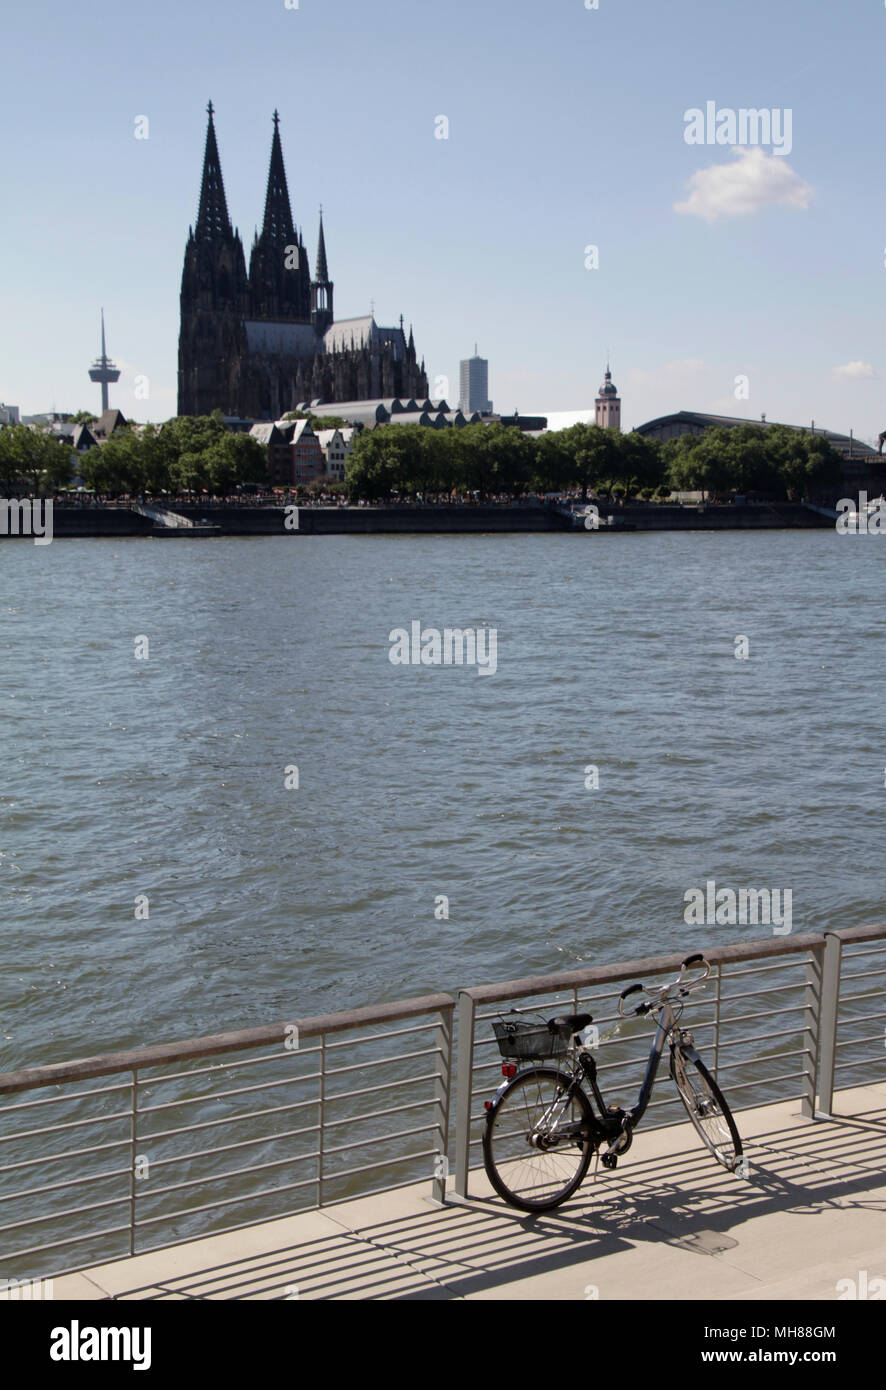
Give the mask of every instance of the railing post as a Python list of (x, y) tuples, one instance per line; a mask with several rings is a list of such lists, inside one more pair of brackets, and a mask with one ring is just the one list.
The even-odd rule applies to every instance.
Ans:
[(131, 1072), (131, 1114), (130, 1137), (130, 1193), (129, 1250), (130, 1256), (135, 1256), (135, 1230), (136, 1184), (137, 1136), (138, 1101), (138, 1070), (134, 1067)]
[(459, 994), (457, 1072), (456, 1089), (456, 1120), (455, 1143), (456, 1172), (454, 1193), (461, 1198), (467, 1197), (470, 1150), (470, 1137), (472, 1102), (472, 1085), (475, 1005), (473, 997), (463, 989)]
[(441, 1203), (445, 1203), (448, 1166), (450, 1093), (451, 1085), (453, 1008), (449, 1007), (438, 1014), (439, 1021), (435, 1031), (435, 1041), (437, 1053), (435, 1088), (435, 1098), (437, 1111), (438, 1151), (432, 1187), (432, 1199)]
[(825, 932), (820, 1025), (818, 1106), (817, 1115), (822, 1118), (830, 1117), (832, 1113), (836, 1058), (842, 951), (842, 938), (834, 932)]
[(805, 1003), (803, 1029), (803, 1046), (804, 1054), (802, 1072), (801, 1114), (807, 1118), (815, 1118), (816, 1081), (820, 1054), (824, 941), (810, 948), (805, 969)]
[(718, 1075), (719, 1056), (720, 1046), (721, 1004), (722, 980), (722, 963), (716, 962), (716, 980), (715, 1003), (713, 1061), (713, 1074), (716, 1081)]
[(318, 1116), (318, 1208), (323, 1206), (324, 1158), (325, 1092), (326, 1070), (326, 1036), (325, 1032), (320, 1035), (320, 1066)]

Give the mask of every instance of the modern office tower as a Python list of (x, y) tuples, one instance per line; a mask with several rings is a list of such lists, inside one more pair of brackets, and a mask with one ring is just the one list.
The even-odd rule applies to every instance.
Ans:
[(474, 357), (460, 361), (460, 387), (459, 408), (466, 414), (475, 412), (492, 413), (492, 403), (488, 398), (488, 360), (477, 356), (477, 346), (476, 343)]

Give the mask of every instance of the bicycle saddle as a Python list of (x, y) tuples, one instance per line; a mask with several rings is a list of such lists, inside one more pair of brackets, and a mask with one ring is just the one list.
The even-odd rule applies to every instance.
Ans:
[(559, 1016), (549, 1020), (547, 1025), (550, 1032), (563, 1038), (568, 1038), (581, 1031), (593, 1021), (591, 1014), (576, 1014)]

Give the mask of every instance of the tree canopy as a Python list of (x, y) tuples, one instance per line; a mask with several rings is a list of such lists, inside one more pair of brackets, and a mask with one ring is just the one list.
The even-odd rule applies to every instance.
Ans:
[(349, 498), (375, 501), (419, 495), (425, 497), (476, 494), (479, 498), (580, 490), (582, 496), (662, 497), (674, 490), (699, 490), (717, 497), (755, 492), (774, 499), (796, 499), (840, 482), (842, 459), (824, 437), (780, 426), (745, 425), (711, 429), (700, 435), (685, 435), (662, 444), (636, 432), (622, 434), (587, 423), (534, 437), (494, 422), (438, 431), (415, 425), (383, 425), (359, 435), (347, 466), (346, 481)]

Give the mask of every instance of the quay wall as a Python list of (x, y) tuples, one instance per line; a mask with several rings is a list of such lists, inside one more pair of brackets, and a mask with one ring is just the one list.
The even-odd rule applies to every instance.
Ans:
[[(636, 504), (601, 509), (601, 518), (613, 517), (613, 526), (591, 533), (576, 525), (565, 512), (550, 506), (499, 505), (368, 507), (300, 507), (298, 533), (284, 530), (284, 507), (179, 505), (174, 509), (194, 521), (206, 520), (219, 530), (214, 534), (251, 536), (270, 535), (304, 536), (386, 534), (462, 534), (572, 532), (577, 535), (605, 535), (613, 531), (707, 530), (824, 528), (833, 527), (833, 521), (798, 504), (772, 504), (681, 506), (676, 505)], [(150, 518), (124, 506), (55, 506), (53, 516), (53, 538), (145, 537), (157, 533)]]

